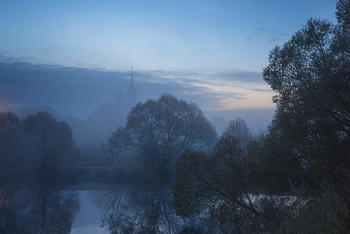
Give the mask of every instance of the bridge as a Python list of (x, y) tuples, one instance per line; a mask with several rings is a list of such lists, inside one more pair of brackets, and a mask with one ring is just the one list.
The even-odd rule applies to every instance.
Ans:
[(171, 179), (171, 172), (166, 170), (155, 168), (127, 168), (120, 170), (109, 167), (55, 167), (51, 168), (45, 168), (34, 170), (27, 168), (18, 168), (9, 179), (14, 181), (27, 182), (44, 180), (49, 182), (51, 181), (55, 183), (58, 181), (65, 184), (88, 183), (113, 184), (130, 183), (152, 184), (157, 183), (163, 183)]

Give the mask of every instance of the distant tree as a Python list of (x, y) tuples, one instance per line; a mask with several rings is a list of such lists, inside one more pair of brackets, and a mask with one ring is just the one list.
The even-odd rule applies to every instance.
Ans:
[(73, 131), (73, 135), (76, 142), (81, 148), (83, 150), (85, 155), (90, 155), (95, 157), (102, 154), (103, 156), (103, 152), (101, 148), (101, 142), (105, 141), (106, 138), (110, 136), (112, 132), (116, 129), (121, 126), (125, 126), (127, 114), (130, 110), (125, 106), (121, 105), (117, 105), (109, 103), (104, 103), (94, 109), (88, 117), (87, 121), (80, 120), (76, 119), (69, 119), (68, 123), (71, 127)]
[(4, 163), (9, 161), (12, 156), (13, 151), (16, 150), (16, 143), (18, 132), (20, 128), (20, 122), (16, 115), (12, 113), (8, 112), (9, 113), (0, 113), (0, 151), (1, 159), (2, 163), (0, 164), (4, 165)]
[(47, 106), (31, 106), (20, 110), (17, 112), (16, 113), (19, 118), (22, 119), (30, 115), (33, 115), (39, 112), (46, 112), (53, 116), (56, 119), (60, 119), (60, 117), (58, 113), (51, 107)]
[(7, 113), (0, 113), (0, 168), (0, 173), (2, 178), (7, 178), (9, 172), (16, 167), (21, 166), (25, 163), (24, 159), (26, 146), (24, 141), (23, 130), (20, 121), (14, 113), (9, 112)]
[(178, 158), (184, 149), (203, 150), (209, 150), (214, 143), (216, 136), (216, 131), (212, 125), (205, 117), (197, 105), (180, 100), (168, 94), (163, 94), (157, 101), (149, 100), (145, 103), (140, 103), (135, 106), (129, 114), (125, 128), (120, 128), (115, 132), (111, 136), (104, 147), (106, 154), (110, 161), (114, 166), (121, 167), (123, 163), (122, 160), (128, 153), (133, 152), (143, 159), (147, 166), (158, 168), (164, 168), (172, 165)]
[(260, 198), (254, 195), (255, 190), (251, 183), (250, 177), (252, 172), (249, 167), (249, 159), (246, 146), (253, 140), (244, 120), (239, 118), (231, 122), (224, 133), (217, 142), (214, 148), (214, 153), (209, 155), (201, 152), (194, 152), (188, 151), (184, 152), (177, 163), (176, 174), (176, 178), (172, 186), (173, 194), (174, 195), (173, 204), (177, 213), (182, 216), (189, 217), (200, 214), (207, 210), (218, 223), (220, 232), (229, 233), (259, 232), (263, 230), (264, 222), (271, 222), (271, 217), (263, 210), (259, 208), (259, 203), (257, 202)]
[(30, 139), (30, 144), (34, 147), (36, 151), (36, 155), (33, 155), (34, 160), (41, 166), (48, 167), (55, 167), (59, 166), (63, 159), (69, 160), (73, 160), (74, 144), (72, 135), (72, 131), (66, 122), (61, 122), (57, 121), (54, 117), (46, 112), (38, 112), (37, 114), (26, 117), (23, 121), (23, 127), (25, 134), (27, 134)]
[(247, 123), (242, 119), (238, 117), (235, 120), (231, 120), (222, 135), (222, 139), (225, 138), (231, 137), (237, 140), (237, 144), (241, 149), (245, 149), (246, 145), (253, 139), (251, 132), (249, 130)]

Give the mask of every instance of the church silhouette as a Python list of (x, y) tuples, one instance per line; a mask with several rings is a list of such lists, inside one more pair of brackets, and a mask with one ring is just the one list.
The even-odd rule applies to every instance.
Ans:
[(115, 104), (119, 106), (122, 106), (130, 108), (134, 106), (136, 104), (137, 100), (137, 95), (133, 78), (133, 68), (131, 65), (130, 78), (128, 89), (126, 93), (123, 93), (120, 89), (118, 96), (115, 97)]

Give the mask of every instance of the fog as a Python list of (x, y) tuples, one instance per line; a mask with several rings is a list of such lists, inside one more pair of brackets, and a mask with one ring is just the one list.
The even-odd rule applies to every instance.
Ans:
[[(259, 89), (263, 84), (261, 74), (249, 72), (215, 73), (205, 73), (189, 71), (140, 71), (136, 68), (124, 71), (70, 67), (29, 62), (2, 55), (0, 65), (0, 110), (3, 114), (3, 130), (8, 129), (4, 136), (2, 166), (9, 165), (2, 173), (2, 182), (1, 193), (6, 194), (1, 201), (1, 219), (8, 223), (1, 227), (3, 231), (52, 233), (90, 233), (127, 232), (131, 230), (163, 230), (160, 232), (173, 233), (186, 228), (196, 228), (211, 220), (209, 217), (184, 219), (176, 214), (171, 204), (172, 198), (169, 185), (174, 178), (174, 165), (185, 147), (204, 150), (204, 145), (210, 151), (214, 139), (223, 133), (231, 120), (240, 116), (247, 119), (250, 127), (255, 133), (266, 130), (274, 112), (274, 108), (228, 108), (221, 103), (225, 99), (235, 99), (239, 102), (249, 98), (244, 97), (244, 85), (250, 83), (250, 88), (257, 87), (256, 93), (272, 92), (268, 89)], [(123, 166), (116, 166), (116, 156), (110, 153), (109, 143), (117, 129), (127, 126), (128, 116), (137, 103), (142, 105), (162, 98), (179, 101), (180, 112), (189, 107), (194, 111), (203, 112), (203, 124), (198, 130), (202, 131), (213, 126), (213, 132), (202, 132), (195, 143), (184, 135), (183, 145), (178, 150), (174, 144), (165, 157), (173, 157), (163, 163), (140, 161), (140, 157), (148, 154), (143, 150), (141, 154), (126, 153), (127, 158), (121, 159), (117, 155), (117, 160), (125, 160)], [(243, 88), (242, 93), (215, 89), (231, 82)], [(176, 128), (193, 128), (196, 123), (186, 124), (183, 119)], [(51, 209), (61, 212), (67, 219), (63, 220), (51, 213)], [(213, 139), (199, 147), (200, 139), (209, 138)], [(9, 210), (23, 221), (20, 222), (10, 216)], [(215, 232), (216, 228), (207, 224), (206, 229), (211, 232)], [(147, 209), (161, 209), (161, 214), (153, 213)], [(95, 194), (98, 189), (98, 197), (91, 198), (85, 194)], [(32, 219), (29, 212), (40, 210)], [(151, 186), (151, 188), (139, 190), (139, 186)], [(125, 222), (119, 227), (114, 226), (116, 222)], [(62, 200), (61, 205), (55, 204), (55, 199)], [(151, 154), (158, 151), (149, 146)], [(121, 208), (114, 207), (116, 202), (121, 203)], [(25, 211), (21, 211), (18, 206), (27, 207)], [(122, 184), (115, 193), (114, 187)], [(29, 197), (33, 197), (34, 201), (29, 203)], [(167, 106), (162, 115), (166, 116)], [(96, 214), (91, 215), (91, 210), (95, 210)], [(21, 159), (21, 164), (13, 163)], [(64, 207), (73, 205), (69, 210)], [(211, 122), (205, 123), (207, 117)]]
[[(113, 104), (120, 92), (126, 94), (130, 78), (130, 70), (124, 71), (110, 71), (98, 69), (89, 69), (35, 64), (10, 60), (4, 55), (0, 64), (1, 74), (1, 107), (3, 111), (13, 111), (17, 112), (32, 106), (46, 106), (52, 108), (63, 118), (78, 118), (86, 121), (89, 115), (99, 106), (107, 102)], [(274, 109), (271, 99), (273, 94), (271, 90), (264, 82), (260, 72), (205, 73), (195, 72), (161, 71), (139, 71), (135, 67), (134, 72), (135, 85), (137, 93), (137, 102), (158, 98), (162, 93), (168, 93), (178, 97), (198, 104), (208, 115), (215, 116), (215, 112), (220, 111), (225, 118), (235, 118), (234, 110), (240, 113), (253, 110), (260, 111), (268, 109), (272, 113)], [(268, 97), (263, 105), (252, 107), (253, 100), (242, 108), (242, 103), (249, 98), (244, 93), (244, 89), (247, 84), (252, 91), (255, 87), (255, 95), (261, 96), (254, 101), (260, 100), (262, 95), (268, 92)], [(240, 92), (216, 90), (211, 89), (213, 84), (223, 87), (233, 83), (238, 88), (242, 88)], [(221, 102), (224, 98), (229, 98), (239, 104), (232, 107), (223, 106)], [(259, 128), (258, 118), (251, 124)], [(267, 123), (271, 120), (271, 116), (262, 118)], [(200, 86), (196, 83), (207, 84), (207, 86)]]
[[(131, 71), (114, 71), (99, 69), (89, 69), (23, 62), (19, 59), (3, 56), (0, 65), (0, 90), (1, 110), (15, 112), (21, 119), (38, 111), (47, 111), (58, 119), (67, 121), (73, 131), (74, 139), (79, 147), (86, 151), (95, 154), (101, 154), (101, 143), (115, 130), (126, 123), (127, 114), (133, 106), (125, 100), (131, 76)], [(215, 92), (207, 88), (195, 86), (194, 82), (211, 83), (216, 82), (220, 85), (225, 86), (220, 80), (224, 81), (252, 84), (251, 88), (263, 83), (261, 74), (249, 72), (217, 73), (211, 74), (195, 72), (177, 71), (138, 71), (134, 67), (133, 76), (137, 102), (144, 102), (150, 99), (157, 99), (164, 93), (168, 93), (188, 101), (196, 103), (202, 108), (205, 114), (215, 126), (219, 134), (223, 132), (228, 122), (237, 117), (245, 118), (253, 132), (264, 131), (272, 118), (275, 108), (263, 108), (259, 107), (243, 109), (220, 109), (220, 100), (228, 97), (239, 102), (247, 98), (239, 94), (232, 97), (233, 93), (228, 94), (219, 91)], [(270, 89), (255, 91), (259, 93), (266, 93)], [(123, 100), (117, 100), (121, 94)]]
[(0, 139), (0, 233), (76, 234), (109, 233), (166, 233), (171, 234), (238, 233), (350, 233), (350, 56), (350, 0), (270, 1), (171, 1), (143, 0), (121, 1), (34, 1), (22, 2), (5, 0), (0, 3)]

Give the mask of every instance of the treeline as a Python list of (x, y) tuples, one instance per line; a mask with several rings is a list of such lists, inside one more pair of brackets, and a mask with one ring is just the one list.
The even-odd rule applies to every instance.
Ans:
[(69, 167), (77, 165), (78, 161), (78, 156), (77, 149), (75, 148), (71, 130), (67, 123), (62, 121), (58, 121), (51, 115), (46, 112), (39, 112), (34, 115), (28, 116), (21, 121), (14, 113), (9, 112), (7, 113), (0, 113), (0, 167), (1, 181), (6, 182), (13, 180), (24, 179), (39, 179), (52, 180), (58, 173), (59, 167)]

